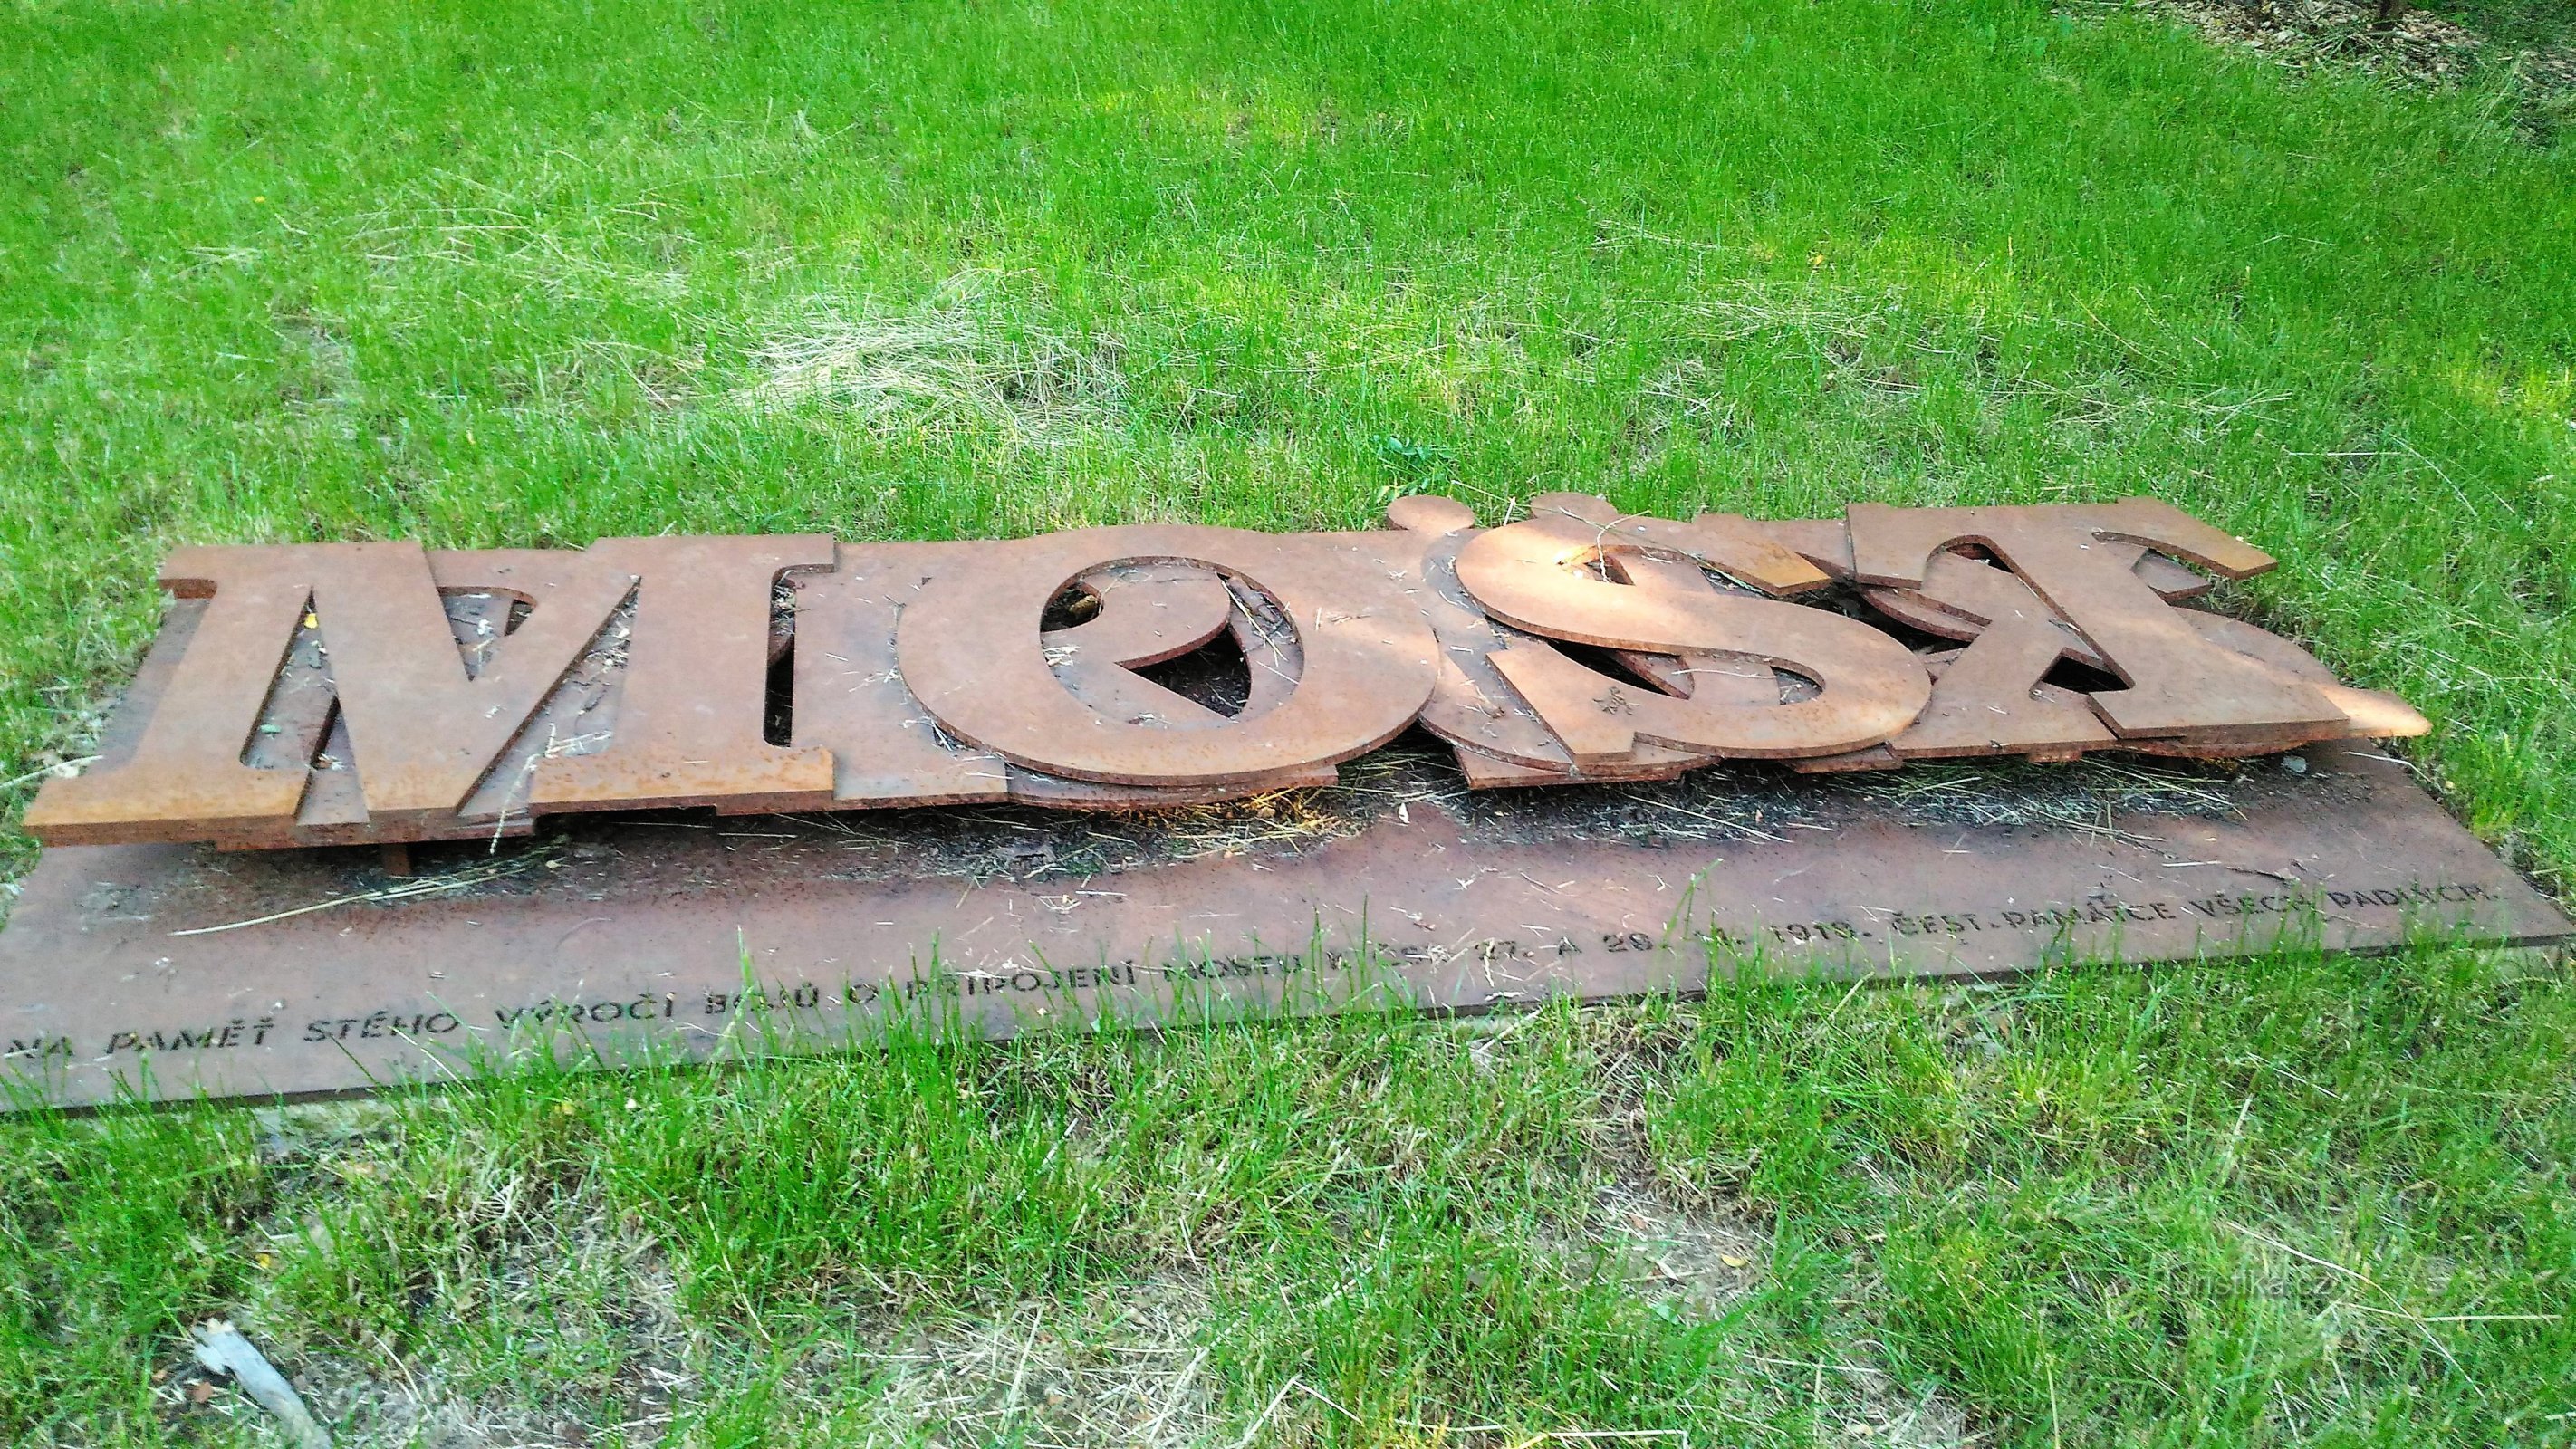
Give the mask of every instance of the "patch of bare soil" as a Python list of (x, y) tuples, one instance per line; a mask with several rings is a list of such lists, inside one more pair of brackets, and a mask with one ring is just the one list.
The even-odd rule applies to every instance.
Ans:
[[(1034, 1449), (1153, 1449), (1225, 1438), (1205, 1343), (1206, 1292), (1197, 1282), (1153, 1279), (1080, 1303), (1029, 1299), (984, 1317), (963, 1315), (818, 1342), (760, 1365), (693, 1337), (679, 1316), (669, 1271), (649, 1261), (634, 1265), (619, 1296), (628, 1356), (605, 1392), (569, 1393), (497, 1381), (491, 1365), (463, 1377), (435, 1359), (369, 1364), (318, 1352), (279, 1360), (340, 1449), (583, 1449), (592, 1445), (721, 1440), (726, 1406), (753, 1400), (824, 1442), (923, 1446), (938, 1449), (1014, 1441)], [(203, 1416), (239, 1423), (261, 1422), (260, 1413), (229, 1385), (186, 1367), (165, 1375), (158, 1391), (170, 1422)]]
[(1594, 1241), (1614, 1248), (1632, 1271), (1635, 1290), (1648, 1301), (1664, 1303), (1690, 1316), (1716, 1318), (1759, 1289), (1771, 1250), (1771, 1235), (1764, 1225), (1729, 1202), (1695, 1210), (1676, 1207), (1648, 1189), (1622, 1184), (1604, 1187), (1595, 1197), (1590, 1225)]
[[(1581, 1267), (1612, 1274), (1655, 1312), (1687, 1321), (1716, 1322), (1750, 1305), (1772, 1286), (1776, 1249), (1772, 1223), (1733, 1192), (1679, 1182), (1657, 1171), (1645, 1134), (1645, 1100), (1665, 1039), (1634, 1013), (1614, 1009), (1586, 1014), (1603, 1095), (1589, 1144), (1609, 1171), (1577, 1223), (1543, 1237), (1537, 1245)], [(1845, 1443), (1914, 1449), (1961, 1449), (1989, 1442), (1990, 1428), (1972, 1427), (1963, 1405), (1937, 1390), (1908, 1386), (1880, 1365), (1884, 1348), (1857, 1322), (1850, 1336), (1821, 1358), (1786, 1357), (1743, 1348), (1736, 1363), (1749, 1401), (1796, 1406), (1820, 1443), (1838, 1429)], [(1517, 1028), (1506, 1023), (1471, 1048), (1481, 1066), (1500, 1037)]]
[(966, 1320), (919, 1330), (870, 1359), (885, 1385), (883, 1395), (840, 1426), (896, 1440), (928, 1429), (927, 1443), (969, 1444), (1017, 1441), (1032, 1446), (1151, 1446), (1205, 1441), (1216, 1428), (1214, 1376), (1201, 1373), (1209, 1352), (1201, 1331), (1208, 1311), (1203, 1288), (1187, 1281), (1158, 1280), (1139, 1284), (1071, 1311), (1061, 1304), (1033, 1300), (992, 1319)]
[[(1625, 1276), (1631, 1291), (1661, 1312), (1702, 1321), (1717, 1320), (1765, 1289), (1774, 1252), (1769, 1228), (1736, 1203), (1722, 1200), (1684, 1208), (1646, 1184), (1623, 1182), (1602, 1187), (1591, 1203), (1584, 1245), (1559, 1247)], [(1961, 1449), (1984, 1438), (1971, 1432), (1963, 1406), (1939, 1392), (1912, 1391), (1876, 1364), (1873, 1341), (1860, 1337), (1839, 1347), (1827, 1360), (1782, 1358), (1747, 1352), (1741, 1364), (1747, 1376), (1761, 1381), (1764, 1397), (1800, 1404), (1820, 1429), (1838, 1428), (1849, 1442), (1912, 1449)]]
[(2463, 83), (2486, 66), (2510, 66), (2536, 95), (2576, 95), (2576, 46), (2504, 50), (2475, 29), (2427, 10), (2342, 0), (2137, 0), (2139, 9), (2180, 19), (2216, 43), (2250, 49), (2296, 70), (2335, 65), (2358, 68), (2400, 83), (2437, 87)]

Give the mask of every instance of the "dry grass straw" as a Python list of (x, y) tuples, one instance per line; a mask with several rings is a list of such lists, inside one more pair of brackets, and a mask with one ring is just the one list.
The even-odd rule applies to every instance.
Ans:
[(1049, 436), (1078, 421), (1095, 420), (1114, 407), (1122, 395), (1121, 347), (1113, 338), (1078, 339), (1023, 320), (994, 272), (971, 271), (949, 279), (922, 304), (902, 311), (826, 302), (763, 342), (754, 355), (759, 378), (739, 393), (754, 406), (820, 406), (846, 415), (871, 431), (944, 433), (994, 427), (1022, 440)]

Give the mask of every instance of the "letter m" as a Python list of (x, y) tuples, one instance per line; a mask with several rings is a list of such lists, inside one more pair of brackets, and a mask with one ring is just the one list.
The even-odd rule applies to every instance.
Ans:
[[(165, 565), (161, 582), (179, 599), (94, 767), (80, 777), (50, 780), (26, 816), (27, 829), (48, 844), (221, 838), (287, 844), (303, 807), (311, 763), (334, 716), (346, 734), (369, 824), (401, 825), (453, 815), (637, 583), (633, 573), (581, 552), (515, 550), (430, 554), (413, 542), (178, 549)], [(481, 637), (460, 638), (444, 596), (477, 591), (503, 597), (516, 605)], [(306, 686), (284, 725), (277, 723), (288, 679)]]

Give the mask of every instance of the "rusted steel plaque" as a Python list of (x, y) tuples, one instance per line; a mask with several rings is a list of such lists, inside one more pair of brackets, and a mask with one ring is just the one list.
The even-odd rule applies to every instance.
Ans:
[(2222, 759), (2426, 731), (2429, 722), (2396, 697), (2349, 687), (2294, 643), (2187, 601), (2273, 565), (2268, 555), (2160, 502), (1914, 510), (1859, 503), (1838, 520), (1641, 517), (1582, 494), (1551, 494), (1489, 531), (1455, 499), (1399, 498), (1384, 529), (1298, 535), (1179, 525), (1091, 528), (1010, 541), (841, 544), (825, 536), (607, 539), (582, 550), (427, 551), (414, 542), (180, 549), (162, 571), (174, 602), (118, 725), (88, 768), (46, 781), (24, 827), (50, 846), (209, 842), (231, 850), (508, 837), (545, 815), (703, 805), (724, 814), (887, 809), (1001, 799), (1088, 811), (1195, 805), (1317, 785), (1417, 724), (1448, 741), (1473, 789), (1666, 779), (1721, 759), (1779, 759), (1816, 774), (1899, 768), (1910, 760), (1983, 755), (2066, 762), (2100, 750)]
[(1445, 758), (1403, 747), (1332, 788), (1219, 809), (1105, 817), (993, 803), (855, 817), (582, 816), (533, 840), (424, 849), (415, 878), (385, 877), (368, 850), (239, 853), (175, 844), (53, 848), (44, 856), (0, 942), (0, 1033), (23, 1103), (328, 1092), (463, 1075), (514, 1053), (828, 1049), (864, 1041), (892, 1017), (1000, 1034), (1109, 1019), (1160, 1023), (1378, 999), (1456, 1011), (1704, 988), (1715, 970), (1906, 976), (2023, 971), (2055, 960), (2133, 962), (2253, 952), (2286, 942), (2369, 950), (2436, 933), (2520, 945), (2566, 940), (2569, 923), (2369, 746), (2336, 743), (2249, 765), (1919, 766), (1905, 774), (1804, 776), (1758, 763), (1700, 770), (1673, 781), (1470, 794)]

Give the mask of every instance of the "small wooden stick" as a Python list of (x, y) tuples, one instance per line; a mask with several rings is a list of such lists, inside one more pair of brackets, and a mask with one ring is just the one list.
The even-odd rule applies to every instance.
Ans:
[(287, 1381), (230, 1322), (213, 1319), (192, 1329), (196, 1359), (202, 1368), (228, 1376), (249, 1397), (276, 1420), (299, 1449), (331, 1449), (331, 1440)]

